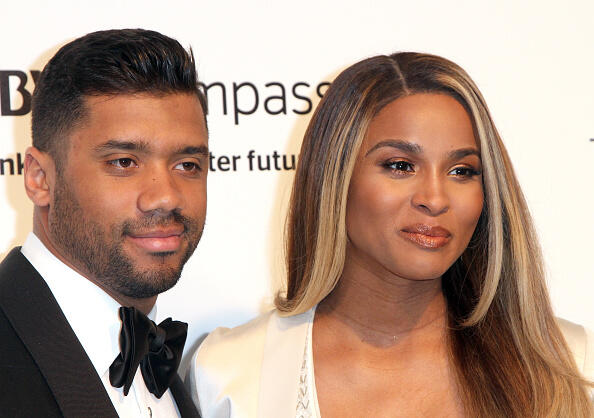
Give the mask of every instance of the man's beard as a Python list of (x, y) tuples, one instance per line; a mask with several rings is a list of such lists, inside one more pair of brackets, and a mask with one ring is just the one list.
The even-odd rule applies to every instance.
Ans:
[[(133, 298), (141, 298), (152, 297), (169, 289), (177, 283), (184, 265), (196, 248), (202, 233), (202, 225), (194, 219), (186, 217), (175, 211), (162, 214), (155, 212), (137, 220), (127, 220), (120, 223), (111, 225), (106, 229), (86, 216), (75, 195), (63, 177), (58, 173), (55, 191), (53, 213), (49, 220), (49, 229), (57, 245), (76, 266), (92, 276), (102, 286), (118, 294)], [(152, 256), (161, 264), (161, 268), (145, 271), (139, 270), (132, 259), (124, 253), (123, 244), (127, 235), (136, 231), (142, 231), (157, 227), (165, 227), (173, 224), (181, 224), (185, 227), (182, 236), (186, 237), (187, 247), (177, 266), (171, 267), (166, 265), (166, 258), (172, 256), (172, 252), (153, 253)]]

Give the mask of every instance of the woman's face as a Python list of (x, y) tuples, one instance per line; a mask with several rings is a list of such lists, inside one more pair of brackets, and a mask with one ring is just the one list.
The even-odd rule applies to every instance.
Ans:
[(480, 155), (469, 116), (461, 104), (451, 97), (443, 94), (413, 94), (396, 100), (385, 106), (371, 122), (355, 166), (349, 190), (346, 221), (349, 240), (347, 247), (347, 263), (355, 262), (367, 270), (383, 277), (397, 276), (408, 280), (422, 280), (439, 278), (465, 250), (474, 231), (483, 207), (482, 169)]

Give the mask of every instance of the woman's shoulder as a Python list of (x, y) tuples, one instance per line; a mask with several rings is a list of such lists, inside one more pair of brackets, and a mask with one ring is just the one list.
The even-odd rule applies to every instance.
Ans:
[(220, 327), (211, 332), (199, 346), (194, 356), (192, 363), (193, 372), (201, 373), (203, 379), (213, 372), (218, 376), (232, 374), (245, 374), (247, 365), (254, 366), (261, 354), (269, 321), (278, 314), (273, 310), (260, 315), (246, 323), (233, 328)]
[[(217, 328), (207, 336), (198, 349), (192, 360), (189, 379), (193, 398), (199, 405), (203, 416), (223, 417), (234, 416), (255, 417), (263, 373), (268, 375), (271, 361), (280, 356), (284, 360), (291, 356), (292, 347), (294, 342), (298, 345), (303, 325), (313, 316), (311, 311), (298, 315), (283, 318), (276, 310), (271, 310), (244, 324), (234, 328)], [(302, 353), (303, 347), (297, 349)], [(235, 411), (232, 415), (231, 410)]]
[(221, 353), (236, 352), (239, 346), (241, 348), (242, 356), (247, 355), (247, 351), (263, 346), (267, 337), (278, 338), (282, 338), (296, 328), (311, 320), (313, 316), (313, 309), (304, 313), (291, 316), (281, 316), (277, 310), (272, 310), (262, 314), (246, 323), (236, 327), (232, 328), (219, 327), (210, 333), (199, 347), (195, 357), (200, 361), (207, 361), (211, 360), (211, 356), (216, 353), (216, 357), (219, 357)]
[(266, 330), (268, 323), (272, 317), (278, 314), (273, 310), (262, 314), (244, 324), (232, 328), (222, 327), (218, 327), (209, 334), (199, 347), (197, 353), (197, 358), (202, 359), (207, 359), (211, 355), (213, 351), (226, 351), (230, 349), (237, 349), (236, 344), (240, 343), (242, 346), (258, 344), (258, 341), (265, 337)]
[(594, 333), (590, 330), (581, 325), (559, 318), (557, 318), (558, 324), (572, 353), (577, 366), (583, 376), (590, 380), (594, 380)]
[(199, 407), (202, 416), (215, 417), (230, 417), (241, 411), (243, 416), (249, 417), (254, 415), (257, 397), (257, 388), (255, 383), (258, 377), (267, 325), (271, 317), (276, 314), (272, 311), (261, 315), (243, 325), (231, 329), (220, 327), (211, 332), (201, 344), (192, 358), (189, 377), (192, 397)]

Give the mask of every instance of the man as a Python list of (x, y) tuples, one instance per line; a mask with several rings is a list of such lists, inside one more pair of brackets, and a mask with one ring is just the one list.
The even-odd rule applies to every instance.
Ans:
[(154, 319), (157, 295), (175, 285), (185, 264), (199, 242), (205, 218), (208, 151), (205, 96), (198, 86), (193, 57), (177, 41), (150, 30), (109, 30), (89, 34), (62, 47), (44, 68), (34, 91), (32, 117), (33, 146), (26, 150), (24, 178), (26, 192), (34, 204), (33, 231), (21, 248), (14, 248), (0, 267), (0, 415), (36, 417), (199, 416), (175, 372), (185, 337), (185, 323), (165, 322), (159, 328), (147, 318)]

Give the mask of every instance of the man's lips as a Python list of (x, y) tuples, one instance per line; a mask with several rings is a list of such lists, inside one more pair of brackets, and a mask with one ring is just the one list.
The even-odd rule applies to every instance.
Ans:
[(183, 227), (181, 228), (172, 228), (138, 232), (134, 232), (127, 235), (128, 238), (136, 245), (150, 252), (170, 252), (177, 251), (181, 245), (182, 241)]
[(445, 228), (438, 226), (431, 226), (424, 224), (417, 224), (409, 226), (402, 229), (399, 233), (402, 237), (422, 248), (431, 249), (436, 249), (445, 246), (449, 241), (451, 237), (451, 233)]

